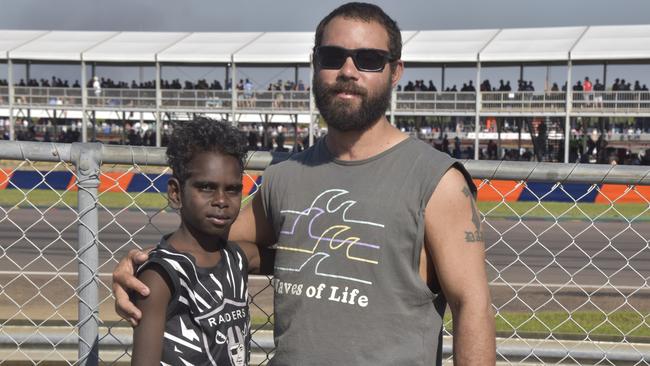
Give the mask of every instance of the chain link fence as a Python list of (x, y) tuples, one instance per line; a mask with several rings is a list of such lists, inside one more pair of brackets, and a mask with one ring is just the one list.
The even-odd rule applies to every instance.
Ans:
[[(498, 362), (505, 364), (610, 365), (650, 365), (650, 247), (650, 167), (640, 166), (612, 166), (480, 161), (466, 161), (465, 165), (476, 179), (486, 241), (487, 265), (497, 323)], [(112, 268), (130, 249), (155, 246), (162, 234), (174, 230), (180, 221), (176, 213), (168, 207), (165, 192), (169, 171), (165, 166), (164, 149), (87, 144), (0, 142), (0, 364), (57, 364), (66, 365), (129, 364), (132, 329), (115, 314), (110, 285)], [(253, 335), (251, 365), (265, 365), (272, 354), (273, 293), (268, 276), (252, 276), (249, 286)], [(248, 201), (259, 185), (263, 169), (280, 156), (257, 152), (250, 155), (243, 186)], [(447, 317), (443, 349), (447, 363), (451, 363), (451, 320)]]

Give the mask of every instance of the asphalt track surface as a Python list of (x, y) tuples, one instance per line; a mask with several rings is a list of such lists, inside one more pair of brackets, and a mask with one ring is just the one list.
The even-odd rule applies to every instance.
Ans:
[[(592, 310), (609, 311), (633, 309), (647, 313), (650, 309), (650, 249), (648, 242), (650, 235), (650, 221), (628, 222), (619, 221), (590, 222), (577, 220), (573, 221), (498, 219), (488, 217), (483, 225), (487, 251), (487, 267), (495, 306), (503, 310), (526, 311), (553, 310)], [(48, 303), (54, 310), (59, 308), (60, 303), (73, 300), (69, 294), (76, 284), (77, 214), (61, 207), (42, 211), (20, 208), (8, 212), (0, 211), (0, 281), (3, 291), (0, 295), (0, 318), (7, 318), (7, 313), (24, 304)], [(137, 245), (144, 247), (153, 246), (159, 241), (161, 234), (173, 231), (179, 223), (178, 214), (167, 211), (162, 212), (129, 210), (107, 212), (103, 208), (99, 214), (99, 269), (104, 286), (100, 287), (100, 298), (105, 300), (108, 293), (109, 274), (119, 259)], [(266, 280), (251, 283), (251, 295), (260, 293), (257, 301), (264, 311), (269, 311), (272, 295)], [(110, 299), (101, 305), (113, 308)]]

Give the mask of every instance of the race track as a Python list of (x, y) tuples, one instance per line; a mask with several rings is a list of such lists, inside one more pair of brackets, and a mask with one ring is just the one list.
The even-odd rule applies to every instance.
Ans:
[[(495, 306), (501, 310), (523, 311), (589, 309), (612, 310), (633, 308), (646, 311), (650, 310), (650, 293), (648, 285), (650, 273), (650, 251), (647, 238), (650, 234), (650, 221), (632, 222), (610, 221), (606, 222), (572, 221), (497, 219), (488, 217), (483, 224), (487, 251), (487, 269)], [(30, 282), (42, 284), (36, 286), (45, 297), (58, 295), (57, 286), (62, 286), (68, 292), (73, 290), (63, 277), (74, 279), (78, 266), (76, 258), (77, 236), (76, 214), (72, 210), (57, 208), (42, 212), (32, 209), (14, 209), (7, 213), (0, 213), (0, 279), (6, 294), (15, 299), (19, 298), (23, 286), (33, 286)], [(173, 212), (126, 210), (120, 212), (100, 210), (99, 257), (101, 280), (107, 285), (101, 290), (107, 295), (110, 273), (119, 259), (137, 245), (144, 247), (155, 246), (162, 233), (172, 232), (178, 225), (178, 215)], [(272, 294), (268, 288), (268, 280), (262, 279), (251, 283), (251, 295), (264, 290), (255, 302), (271, 312)], [(57, 284), (47, 282), (47, 278), (57, 272)], [(10, 280), (22, 273), (22, 282)], [(10, 301), (7, 306), (15, 308)]]
[[(607, 281), (613, 286), (638, 287), (646, 284), (650, 273), (650, 250), (648, 246), (650, 235), (650, 222), (646, 221), (628, 223), (620, 221), (596, 222), (584, 221), (520, 220), (487, 218), (483, 225), (486, 242), (489, 278), (497, 282), (524, 283), (535, 281), (544, 284), (563, 284), (569, 282), (576, 285), (598, 286)], [(67, 209), (56, 208), (41, 213), (34, 209), (15, 209), (6, 214), (0, 212), (0, 268), (4, 271), (49, 272), (53, 271), (76, 272), (77, 222), (75, 213)], [(154, 246), (160, 239), (161, 234), (173, 231), (178, 225), (178, 214), (167, 211), (160, 212), (131, 210), (125, 210), (118, 213), (100, 210), (99, 238), (100, 246), (99, 256), (100, 272), (105, 273), (111, 272), (115, 262), (136, 245), (144, 247)]]

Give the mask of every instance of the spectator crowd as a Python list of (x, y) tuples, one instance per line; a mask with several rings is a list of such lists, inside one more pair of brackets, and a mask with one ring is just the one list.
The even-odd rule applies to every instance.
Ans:
[[(431, 79), (426, 85), (423, 79), (422, 80), (408, 81), (403, 88), (401, 84), (397, 86), (397, 91), (412, 92), (437, 92), (438, 90)], [(624, 79), (616, 78), (608, 91), (648, 91), (648, 87), (637, 80), (632, 84)], [(578, 80), (572, 87), (572, 91), (607, 91), (605, 85), (601, 83), (598, 77), (593, 84), (587, 76), (582, 80)], [(499, 80), (499, 86), (493, 86), (489, 79), (485, 79), (479, 87), (481, 92), (508, 92), (513, 91), (510, 81)], [(456, 84), (444, 88), (444, 92), (475, 92), (476, 89), (471, 79), (459, 89)], [(532, 81), (519, 79), (517, 83), (516, 91), (521, 92), (529, 92), (536, 91)], [(552, 84), (549, 90), (554, 92), (567, 91), (567, 83), (565, 82), (561, 89), (556, 82)]]
[[(588, 76), (582, 80), (578, 80), (572, 87), (572, 91), (648, 91), (648, 86), (637, 80), (633, 83), (621, 78), (616, 78), (613, 84), (608, 89), (597, 77), (593, 83)], [(197, 82), (161, 79), (161, 88), (173, 90), (231, 90), (231, 80), (227, 80), (224, 87), (219, 80), (210, 81), (201, 78)], [(79, 81), (70, 82), (54, 76), (50, 79), (20, 79), (14, 86), (27, 87), (33, 87), (80, 88)], [(140, 82), (133, 80), (129, 83), (125, 81), (115, 81), (110, 78), (97, 78), (101, 89), (155, 89), (155, 80)], [(308, 91), (309, 87), (304, 84), (302, 80), (296, 81), (278, 79), (276, 83), (270, 83), (266, 89), (268, 91)], [(398, 84), (397, 91), (412, 92), (435, 92), (439, 91), (431, 79), (426, 83), (422, 79), (408, 82), (403, 86)], [(510, 81), (499, 80), (498, 85), (494, 85), (486, 78), (479, 87), (480, 91), (485, 92), (490, 91), (507, 92), (514, 91)], [(477, 91), (471, 79), (459, 88), (455, 85), (445, 87), (443, 91), (448, 92), (473, 92)], [(521, 92), (536, 91), (532, 80), (518, 80), (516, 91)], [(237, 90), (246, 91), (258, 90), (248, 78), (240, 79), (236, 86)], [(561, 88), (555, 82), (550, 87), (549, 91), (567, 91), (566, 81)], [(7, 79), (0, 79), (0, 86), (8, 86)], [(87, 88), (93, 88), (93, 77), (87, 84)]]

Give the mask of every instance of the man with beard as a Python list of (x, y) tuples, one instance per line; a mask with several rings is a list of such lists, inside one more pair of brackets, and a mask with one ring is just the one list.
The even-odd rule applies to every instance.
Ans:
[[(468, 174), (459, 163), (422, 142), (404, 134), (390, 124), (385, 115), (390, 102), (391, 89), (396, 86), (403, 72), (400, 31), (396, 23), (374, 4), (350, 3), (337, 8), (320, 22), (316, 31), (314, 53), (314, 92), (317, 105), (328, 126), (328, 135), (307, 150), (265, 170), (263, 183), (250, 205), (243, 210), (230, 232), (230, 240), (254, 242), (263, 247), (274, 245), (276, 250), (274, 270), (275, 354), (270, 365), (440, 365), (442, 355), (442, 317), (448, 302), (453, 318), (453, 349), (455, 365), (487, 365), (495, 363), (494, 323), (484, 264), (485, 255), (479, 215), (474, 199), (476, 190)], [(133, 252), (113, 272), (117, 311), (135, 324), (141, 313), (129, 303), (124, 288), (133, 289), (146, 296), (147, 290), (132, 278), (133, 263), (141, 262), (146, 254)]]

